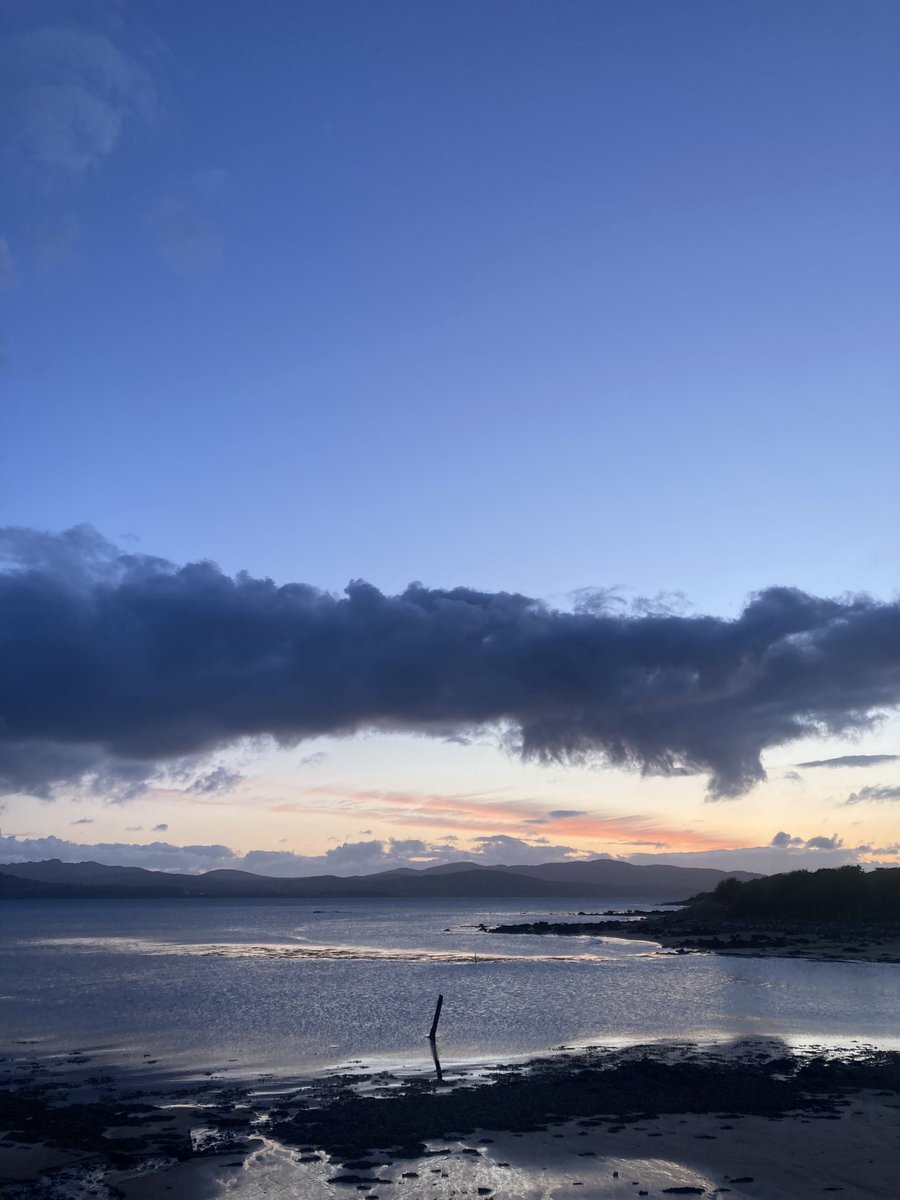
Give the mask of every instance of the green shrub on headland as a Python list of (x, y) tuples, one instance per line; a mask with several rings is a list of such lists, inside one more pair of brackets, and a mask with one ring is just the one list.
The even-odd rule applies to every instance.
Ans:
[(860, 866), (853, 865), (836, 868), (825, 868), (812, 872), (800, 870), (743, 882), (732, 879), (723, 880), (712, 893), (702, 898), (723, 907), (728, 918), (785, 918), (801, 920), (833, 919), (855, 921), (900, 923), (900, 868), (884, 868), (865, 873)]

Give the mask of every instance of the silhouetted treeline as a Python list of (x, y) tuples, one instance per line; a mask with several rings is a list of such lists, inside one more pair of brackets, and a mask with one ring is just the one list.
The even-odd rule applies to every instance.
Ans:
[(738, 918), (842, 919), (856, 921), (900, 922), (900, 868), (887, 868), (865, 873), (860, 866), (853, 865), (837, 868), (826, 868), (813, 872), (800, 870), (744, 882), (728, 879), (719, 883), (709, 898), (726, 909), (727, 916)]

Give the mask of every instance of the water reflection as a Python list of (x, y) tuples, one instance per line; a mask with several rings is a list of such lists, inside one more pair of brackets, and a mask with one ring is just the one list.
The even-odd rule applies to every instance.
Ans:
[(104, 1057), (159, 1059), (161, 1069), (221, 1069), (234, 1074), (272, 1071), (280, 1075), (322, 1069), (357, 1057), (437, 1069), (422, 1039), (438, 991), (446, 997), (440, 1025), (443, 1061), (504, 1060), (565, 1045), (628, 1043), (675, 1037), (703, 1041), (750, 1034), (777, 1035), (795, 1042), (867, 1040), (882, 1045), (897, 1038), (897, 965), (656, 954), (651, 943), (480, 934), (475, 926), (526, 917), (559, 918), (559, 912), (511, 912), (509, 900), (491, 911), (476, 903), (416, 905), (414, 916), (405, 905), (373, 902), (369, 908), (335, 906), (320, 914), (304, 903), (57, 902), (16, 903), (16, 920), (0, 930), (0, 1024), (5, 1036), (0, 1051), (14, 1047), (16, 1039), (41, 1038), (47, 1050), (117, 1043)]

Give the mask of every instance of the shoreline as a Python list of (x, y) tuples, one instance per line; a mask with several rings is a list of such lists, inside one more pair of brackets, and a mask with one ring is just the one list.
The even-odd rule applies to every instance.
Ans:
[(485, 926), (483, 931), (495, 934), (609, 938), (655, 942), (666, 951), (680, 954), (701, 952), (744, 957), (778, 957), (811, 961), (840, 961), (895, 965), (900, 964), (900, 930), (894, 927), (848, 926), (834, 927), (785, 922), (704, 922), (695, 918), (678, 924), (678, 917), (657, 918), (655, 914), (645, 918), (583, 922), (536, 922)]
[[(149, 1200), (180, 1194), (217, 1196), (235, 1171), (282, 1179), (271, 1195), (362, 1195), (444, 1196), (468, 1186), (469, 1194), (548, 1195), (558, 1187), (582, 1187), (581, 1196), (664, 1195), (662, 1186), (726, 1190), (736, 1195), (781, 1195), (737, 1182), (777, 1168), (782, 1174), (814, 1144), (820, 1157), (843, 1145), (856, 1180), (839, 1185), (851, 1195), (886, 1196), (884, 1180), (900, 1173), (900, 1052), (867, 1050), (797, 1055), (775, 1039), (700, 1049), (692, 1044), (646, 1045), (620, 1050), (599, 1048), (540, 1057), (523, 1064), (500, 1064), (485, 1073), (445, 1068), (443, 1082), (426, 1075), (404, 1078), (385, 1073), (320, 1077), (272, 1096), (248, 1083), (211, 1082), (166, 1093), (96, 1084), (93, 1099), (84, 1084), (40, 1081), (23, 1068), (16, 1079), (7, 1074), (0, 1097), (0, 1180), (11, 1197), (55, 1197), (90, 1176), (103, 1195)], [(819, 1194), (827, 1182), (809, 1192), (787, 1189), (785, 1195)], [(863, 1163), (862, 1146), (882, 1146)]]

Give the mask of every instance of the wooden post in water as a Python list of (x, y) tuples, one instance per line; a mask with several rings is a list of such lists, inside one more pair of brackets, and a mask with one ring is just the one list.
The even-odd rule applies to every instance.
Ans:
[(437, 1078), (438, 1082), (443, 1082), (443, 1074), (441, 1065), (436, 1048), (436, 1042), (432, 1039), (430, 1042), (430, 1047)]
[(433, 1044), (436, 1037), (437, 1029), (443, 1002), (443, 995), (439, 994), (438, 996), (432, 1024), (428, 1037)]

